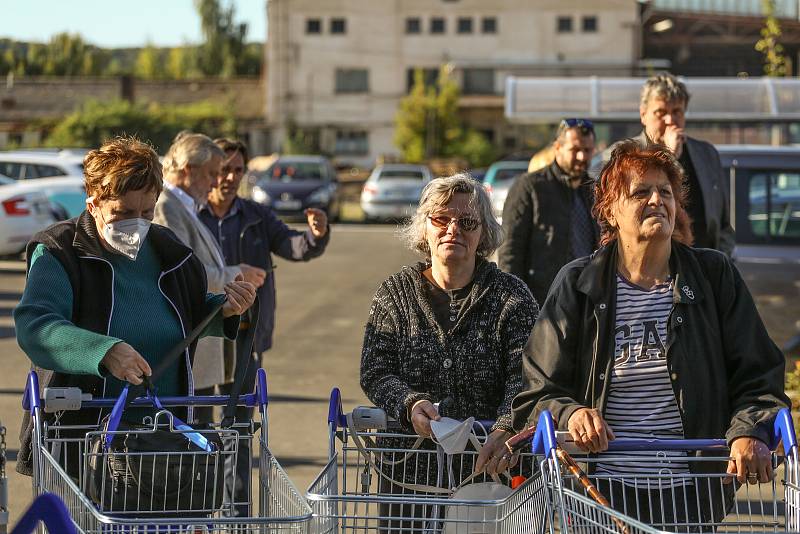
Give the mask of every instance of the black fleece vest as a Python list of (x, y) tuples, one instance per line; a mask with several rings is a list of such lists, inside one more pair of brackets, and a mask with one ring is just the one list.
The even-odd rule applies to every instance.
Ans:
[[(113, 273), (111, 265), (101, 258), (103, 253), (94, 220), (85, 210), (78, 218), (58, 223), (35, 235), (27, 247), (27, 258), (31, 258), (36, 247), (41, 243), (59, 260), (68, 275), (73, 291), (72, 322), (79, 327), (104, 335), (108, 333), (113, 305)], [(164, 227), (153, 224), (147, 236), (161, 262), (161, 288), (169, 300), (174, 304), (186, 333), (204, 318), (207, 281), (203, 266), (188, 247), (182, 244), (172, 232)], [(90, 393), (95, 397), (103, 397), (104, 379), (94, 376), (61, 373), (34, 367), (39, 376), (40, 389), (47, 387), (78, 387), (85, 393)], [(32, 471), (32, 421), (29, 413), (25, 412), (20, 435), (21, 444), (16, 468), (19, 473), (30, 475)], [(98, 423), (102, 415), (99, 410), (65, 411), (60, 419), (60, 425), (93, 425)], [(188, 372), (185, 361), (181, 358), (181, 389), (188, 392)], [(71, 471), (81, 459), (71, 454), (66, 467)], [(192, 343), (189, 354), (193, 357), (196, 343)], [(76, 433), (75, 437), (82, 439), (85, 430)]]

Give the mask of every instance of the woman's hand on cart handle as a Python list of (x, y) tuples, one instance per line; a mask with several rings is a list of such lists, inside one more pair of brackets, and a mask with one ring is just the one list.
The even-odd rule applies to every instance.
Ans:
[(111, 374), (116, 378), (122, 381), (126, 381), (134, 385), (138, 385), (142, 383), (142, 377), (151, 375), (152, 371), (147, 361), (131, 346), (124, 342), (119, 342), (111, 347), (101, 361), (101, 365)]
[(484, 471), (490, 475), (497, 475), (506, 471), (517, 463), (518, 458), (518, 454), (513, 454), (506, 445), (506, 441), (514, 435), (512, 433), (502, 429), (496, 429), (490, 433), (478, 456), (475, 466), (475, 472), (479, 473)]
[(241, 315), (253, 304), (256, 294), (256, 289), (254, 285), (245, 281), (243, 275), (237, 275), (234, 281), (227, 283), (224, 288), (227, 299), (222, 308), (222, 313), (225, 318), (237, 315)]
[(420, 436), (426, 438), (431, 436), (431, 429), (430, 424), (431, 420), (437, 421), (441, 419), (437, 409), (429, 400), (418, 400), (412, 407), (409, 413), (409, 419), (415, 432)]
[(748, 484), (765, 483), (771, 481), (774, 477), (771, 454), (768, 446), (759, 439), (751, 437), (738, 437), (731, 444), (730, 455), (731, 459), (728, 464), (727, 472), (731, 475), (725, 479), (726, 484), (732, 482), (734, 475), (740, 484), (750, 483)]
[(568, 421), (568, 430), (573, 440), (577, 446), (586, 451), (593, 453), (598, 453), (607, 450), (609, 441), (614, 440), (615, 436), (612, 430), (597, 409), (587, 408), (580, 408), (571, 415)]

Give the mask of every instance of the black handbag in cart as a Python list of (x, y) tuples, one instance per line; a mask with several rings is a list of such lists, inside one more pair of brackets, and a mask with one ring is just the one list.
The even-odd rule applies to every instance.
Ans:
[[(251, 358), (238, 358), (235, 379), (220, 431), (205, 425), (188, 425), (170, 412), (166, 413), (151, 384), (189, 347), (221, 309), (223, 303), (214, 308), (208, 316), (160, 362), (150, 378), (146, 377), (141, 386), (126, 385), (110, 414), (103, 419), (100, 431), (91, 435), (88, 440), (84, 474), (84, 491), (104, 513), (146, 512), (161, 516), (200, 516), (212, 514), (223, 506), (224, 485), (226, 456), (233, 456), (235, 451), (223, 446), (223, 442), (237, 438), (238, 433), (230, 428), (235, 421), (235, 411)], [(122, 414), (139, 392), (145, 393), (160, 412), (154, 425), (132, 424), (122, 421)], [(241, 342), (237, 342), (237, 353), (250, 354), (257, 324), (259, 303), (257, 297), (249, 313), (254, 319)]]

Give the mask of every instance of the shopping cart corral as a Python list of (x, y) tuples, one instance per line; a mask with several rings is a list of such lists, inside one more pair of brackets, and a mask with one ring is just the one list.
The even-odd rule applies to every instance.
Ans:
[[(551, 519), (551, 532), (607, 532), (622, 533), (671, 531), (684, 532), (800, 532), (800, 488), (798, 484), (798, 454), (796, 438), (789, 409), (779, 411), (774, 425), (773, 450), (773, 466), (778, 475), (771, 483), (740, 485), (725, 474), (729, 451), (725, 440), (619, 440), (610, 441), (608, 453), (599, 456), (573, 455), (583, 473), (563, 469), (566, 456), (556, 438), (551, 413), (544, 411), (538, 420), (533, 445), (533, 451), (545, 457), (542, 463), (543, 476), (548, 490)], [(597, 474), (596, 469), (600, 462), (621, 466), (625, 474)], [(687, 453), (679, 459), (689, 463), (689, 473), (675, 471), (676, 457), (667, 453), (676, 451)], [(591, 484), (609, 501), (610, 507), (598, 504), (587, 487)], [(637, 468), (644, 465), (657, 468), (646, 474), (637, 474)]]
[[(533, 454), (524, 453), (510, 474), (519, 486), (512, 490), (505, 479), (501, 484), (486, 475), (472, 476), (478, 453), (473, 446), (458, 454), (447, 454), (430, 440), (421, 441), (402, 431), (378, 409), (355, 410), (347, 415), (343, 412), (339, 389), (334, 389), (331, 394), (328, 419), (329, 433), (329, 462), (308, 489), (307, 496), (314, 514), (314, 530), (321, 533), (357, 532), (479, 533), (539, 533), (544, 531), (547, 505), (543, 481)], [(485, 440), (487, 424), (476, 423), (474, 435), (480, 444)]]
[[(63, 500), (78, 531), (83, 533), (134, 532), (163, 533), (204, 532), (258, 532), (289, 531), (303, 533), (310, 531), (311, 511), (303, 496), (297, 491), (268, 448), (266, 374), (259, 368), (255, 393), (240, 395), (237, 404), (257, 408), (260, 421), (238, 421), (232, 426), (216, 424), (206, 429), (192, 428), (182, 423), (169, 409), (196, 406), (227, 406), (230, 400), (228, 396), (137, 398), (129, 403), (134, 408), (156, 406), (158, 411), (148, 423), (140, 427), (108, 431), (107, 423), (78, 427), (59, 424), (65, 410), (96, 409), (113, 410), (119, 399), (84, 399), (79, 391), (45, 390), (43, 399), (39, 395), (38, 375), (34, 372), (29, 373), (23, 405), (33, 417), (33, 495), (52, 492)], [(236, 464), (237, 455), (246, 453), (251, 456), (255, 442), (259, 449), (256, 496), (248, 489), (248, 502), (235, 502), (223, 488), (235, 471), (224, 466)], [(127, 446), (134, 442), (156, 442), (153, 450), (140, 446), (121, 451), (104, 446), (122, 440)], [(183, 449), (160, 452), (157, 445), (166, 438), (186, 443)], [(232, 517), (233, 510), (247, 510), (247, 516)], [(131, 488), (149, 488), (130, 495)]]

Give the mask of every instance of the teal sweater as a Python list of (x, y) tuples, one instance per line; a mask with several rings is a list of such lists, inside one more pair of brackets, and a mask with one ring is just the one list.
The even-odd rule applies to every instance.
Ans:
[[(142, 355), (154, 370), (160, 358), (183, 338), (179, 319), (168, 300), (161, 293), (157, 284), (160, 273), (160, 262), (148, 240), (146, 240), (135, 262), (122, 255), (105, 252), (104, 258), (112, 264), (114, 271), (114, 303), (108, 336), (77, 327), (71, 321), (73, 302), (72, 288), (67, 274), (60, 262), (40, 243), (31, 257), (31, 265), (22, 299), (14, 311), (17, 339), (33, 363), (39, 367), (64, 373), (93, 375), (106, 378), (105, 397), (116, 397), (125, 383), (111, 376), (100, 362), (110, 348), (117, 343), (125, 341)], [(180, 363), (177, 359), (155, 384), (160, 396), (188, 394), (178, 390)], [(204, 336), (223, 336), (223, 319), (220, 312), (205, 331)], [(206, 301), (209, 310), (223, 299), (223, 295), (207, 294)]]

